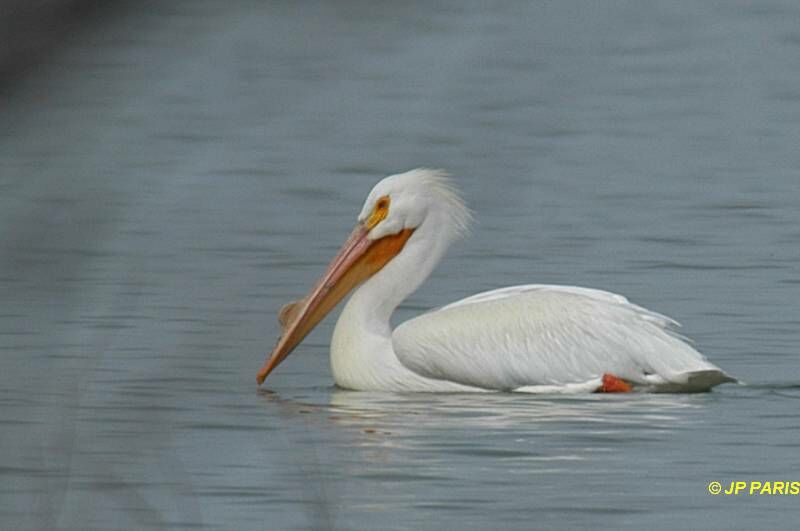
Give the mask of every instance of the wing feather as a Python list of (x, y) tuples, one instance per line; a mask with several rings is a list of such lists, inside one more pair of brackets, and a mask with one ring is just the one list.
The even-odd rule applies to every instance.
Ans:
[[(673, 387), (699, 382), (708, 387), (733, 379), (709, 362), (672, 329), (679, 325), (674, 320), (631, 303), (623, 296), (599, 290), (569, 286), (525, 285), (484, 292), (448, 305), (405, 322), (394, 331), (392, 341), (398, 358), (405, 367), (422, 376), (490, 389), (515, 389), (528, 386), (570, 385), (589, 381), (607, 373), (644, 385), (652, 385), (655, 380)], [(691, 377), (702, 370), (703, 378)]]

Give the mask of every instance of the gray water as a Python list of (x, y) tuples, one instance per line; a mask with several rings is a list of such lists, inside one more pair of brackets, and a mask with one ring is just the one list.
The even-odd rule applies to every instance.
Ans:
[[(13, 87), (0, 106), (0, 518), (3, 529), (565, 529), (578, 528), (777, 529), (795, 526), (798, 496), (711, 496), (709, 481), (799, 480), (800, 330), (800, 5), (796, 2), (328, 2), (184, 1), (130, 5), (82, 29)], [(370, 187), (382, 176), (418, 166), (445, 167), (455, 176), (478, 220), (472, 232), (396, 315), (398, 322), (418, 312), (488, 288), (532, 282), (591, 286), (624, 294), (637, 303), (674, 317), (710, 359), (745, 382), (700, 395), (535, 397), (511, 394), (405, 395), (349, 392), (333, 388), (326, 354), (334, 318), (325, 321), (258, 391), (254, 375), (278, 335), (277, 309), (306, 291), (348, 233)]]

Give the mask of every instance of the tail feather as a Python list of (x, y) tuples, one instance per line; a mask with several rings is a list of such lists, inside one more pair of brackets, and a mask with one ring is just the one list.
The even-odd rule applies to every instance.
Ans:
[(718, 385), (725, 383), (739, 383), (739, 380), (718, 369), (710, 369), (687, 372), (672, 380), (652, 385), (652, 392), (675, 393), (689, 393), (706, 392)]

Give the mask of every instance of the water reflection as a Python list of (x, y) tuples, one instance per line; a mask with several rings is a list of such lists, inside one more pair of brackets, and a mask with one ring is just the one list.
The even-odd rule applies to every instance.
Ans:
[(542, 456), (541, 447), (535, 448), (522, 443), (531, 439), (560, 434), (572, 442), (583, 441), (588, 449), (596, 450), (625, 440), (630, 441), (633, 433), (638, 440), (659, 437), (692, 421), (689, 412), (702, 408), (702, 400), (692, 396), (638, 394), (623, 396), (596, 395), (537, 397), (515, 393), (419, 393), (411, 394), (350, 391), (331, 387), (326, 403), (286, 398), (275, 392), (266, 391), (261, 394), (267, 403), (277, 406), (283, 416), (295, 418), (305, 415), (321, 430), (337, 429), (351, 439), (357, 447), (368, 449), (373, 446), (389, 447), (411, 451), (427, 448), (464, 455), (479, 455), (540, 460), (582, 459), (571, 451)]
[[(547, 397), (507, 393), (413, 394), (355, 392), (332, 388), (315, 388), (289, 393), (261, 392), (265, 415), (280, 415), (284, 429), (289, 430), (287, 444), (302, 455), (293, 465), (294, 474), (318, 490), (311, 507), (345, 507), (343, 511), (331, 510), (326, 514), (342, 528), (376, 514), (392, 514), (402, 518), (388, 528), (406, 529), (414, 525), (405, 519), (412, 508), (419, 519), (453, 516), (490, 525), (493, 517), (486, 510), (501, 511), (504, 524), (513, 525), (518, 512), (553, 514), (565, 510), (564, 489), (601, 488), (609, 481), (623, 485), (637, 474), (626, 462), (648, 463), (661, 453), (664, 441), (673, 439), (680, 432), (697, 428), (710, 396), (658, 395)], [(579, 520), (600, 517), (612, 507), (619, 514), (637, 514), (643, 511), (629, 500), (623, 504), (612, 494), (588, 504)], [(552, 484), (559, 484), (559, 493), (549, 489)]]

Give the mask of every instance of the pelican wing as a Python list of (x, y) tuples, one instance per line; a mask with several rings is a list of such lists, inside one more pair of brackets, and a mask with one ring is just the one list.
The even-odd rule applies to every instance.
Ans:
[(392, 341), (397, 357), (404, 366), (421, 376), (484, 388), (510, 390), (529, 387), (569, 386), (595, 380), (607, 372), (640, 385), (670, 390), (704, 390), (723, 382), (734, 380), (708, 361), (672, 329), (678, 324), (669, 318), (630, 303), (625, 297), (604, 291), (570, 286), (524, 285), (484, 292), (406, 321), (393, 332)]

